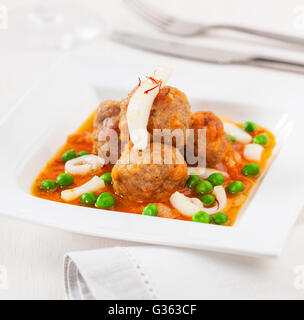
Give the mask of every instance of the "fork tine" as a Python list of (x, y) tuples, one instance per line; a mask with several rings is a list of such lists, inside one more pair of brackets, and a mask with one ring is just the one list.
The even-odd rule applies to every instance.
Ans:
[(138, 7), (140, 7), (142, 11), (144, 11), (151, 16), (156, 19), (163, 23), (166, 23), (172, 19), (169, 15), (154, 7), (141, 0), (132, 0), (130, 1), (136, 3)]
[(139, 0), (125, 0), (125, 2), (128, 6), (132, 7), (133, 10), (142, 17), (144, 17), (152, 23), (161, 28), (166, 26), (168, 23), (170, 19), (170, 17), (163, 13), (162, 13), (156, 9), (152, 8), (153, 7), (148, 6), (141, 1)]
[(125, 3), (129, 6), (139, 15), (143, 18), (143, 17), (148, 19), (151, 23), (156, 24), (159, 26), (163, 26), (163, 21), (159, 18), (150, 13), (148, 9), (147, 11), (145, 4), (142, 3), (142, 2), (135, 0), (125, 0)]
[(124, 1), (129, 3), (128, 4), (131, 8), (133, 12), (139, 16), (140, 16), (141, 19), (145, 20), (145, 22), (148, 22), (157, 27), (161, 29), (164, 27), (164, 24), (158, 20), (155, 19), (144, 11), (137, 7), (136, 4), (130, 4), (128, 0), (126, 0)]

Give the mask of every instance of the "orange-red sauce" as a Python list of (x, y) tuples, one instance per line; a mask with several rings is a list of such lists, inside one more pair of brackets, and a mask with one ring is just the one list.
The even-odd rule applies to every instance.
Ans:
[[(39, 174), (33, 184), (31, 190), (32, 195), (52, 201), (66, 202), (60, 198), (62, 189), (58, 187), (55, 191), (43, 191), (40, 187), (41, 182), (46, 179), (51, 179), (55, 180), (59, 174), (64, 173), (64, 164), (61, 159), (63, 153), (71, 149), (75, 149), (76, 153), (83, 151), (92, 152), (93, 146), (92, 134), (94, 114), (92, 114), (76, 132), (68, 137), (65, 145), (59, 149), (58, 153), (48, 162), (43, 170)], [(229, 220), (227, 225), (232, 226), (236, 219), (238, 213), (248, 196), (258, 177), (245, 177), (241, 172), (242, 167), (246, 164), (253, 161), (248, 161), (242, 157), (242, 161), (236, 166), (229, 169), (222, 164), (218, 164), (217, 169), (227, 171), (231, 177), (224, 182), (224, 187), (228, 186), (233, 180), (239, 180), (243, 182), (245, 186), (245, 190), (241, 194), (233, 195), (227, 194), (228, 199), (226, 208), (223, 212), (227, 215)], [(265, 134), (268, 138), (268, 142), (263, 151), (262, 160), (258, 163), (261, 173), (264, 169), (272, 153), (275, 143), (275, 137), (271, 132), (263, 128), (259, 127), (252, 135), (253, 137), (259, 134)], [(114, 207), (109, 210), (140, 214), (147, 203), (139, 203), (120, 198), (119, 196), (115, 195), (116, 203)], [(169, 200), (161, 204), (158, 204), (159, 210), (159, 216), (169, 218), (184, 220), (190, 220), (170, 206)], [(111, 172), (113, 165), (107, 165), (99, 171), (91, 175), (79, 176), (74, 176), (74, 184), (68, 188), (73, 188), (81, 185), (88, 181), (95, 175), (100, 175), (107, 172)], [(181, 192), (188, 196), (200, 197), (195, 191), (185, 187)], [(234, 151), (239, 151), (241, 156), (243, 153), (244, 145), (237, 142), (233, 144)], [(107, 184), (106, 191), (114, 194), (113, 186)], [(74, 205), (83, 206), (78, 199), (68, 203)], [(166, 207), (167, 205), (171, 210)]]

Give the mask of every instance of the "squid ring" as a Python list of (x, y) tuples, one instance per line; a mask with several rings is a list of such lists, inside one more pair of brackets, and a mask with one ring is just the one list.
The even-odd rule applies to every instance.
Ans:
[(65, 167), (65, 172), (74, 175), (84, 175), (95, 172), (97, 170), (103, 167), (105, 163), (104, 159), (95, 155), (85, 155), (80, 157), (72, 159), (66, 162)]

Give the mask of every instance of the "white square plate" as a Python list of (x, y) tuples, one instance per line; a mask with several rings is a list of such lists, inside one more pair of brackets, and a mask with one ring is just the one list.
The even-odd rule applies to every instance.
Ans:
[(202, 65), (200, 69), (176, 69), (169, 84), (179, 88), (186, 93), (195, 110), (209, 109), (221, 116), (228, 117), (239, 122), (251, 120), (271, 130), (276, 134), (278, 141), (270, 167), (266, 175), (260, 179), (258, 188), (246, 203), (233, 227), (226, 227), (129, 214), (75, 206), (50, 201), (33, 197), (30, 193), (30, 187), (37, 174), (65, 141), (68, 134), (74, 132), (91, 113), (103, 99), (120, 99), (126, 96), (127, 92), (136, 85), (138, 76), (151, 74), (156, 66), (150, 65), (134, 65), (77, 57), (70, 57), (53, 68), (38, 85), (31, 89), (0, 123), (0, 146), (1, 150), (0, 165), (1, 175), (0, 212), (8, 216), (84, 234), (143, 242), (259, 256), (275, 256), (279, 254), (287, 235), (303, 205), (303, 138), (301, 125), (304, 114), (300, 99), (303, 95), (303, 78), (287, 74), (240, 67), (221, 67)]

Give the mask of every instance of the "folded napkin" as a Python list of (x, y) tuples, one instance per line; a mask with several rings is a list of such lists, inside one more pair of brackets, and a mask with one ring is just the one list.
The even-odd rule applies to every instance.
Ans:
[(105, 248), (107, 249), (78, 252), (74, 252), (67, 255), (65, 259), (65, 284), (66, 294), (68, 299), (152, 299), (157, 297), (154, 294), (153, 289), (141, 265), (134, 258), (130, 249), (126, 247)]
[(269, 260), (215, 253), (203, 251), (144, 245), (140, 246), (118, 247), (87, 251), (68, 253), (65, 258), (65, 283), (66, 295), (68, 299), (304, 299), (304, 222), (302, 217), (291, 235), (287, 245), (279, 259)]

